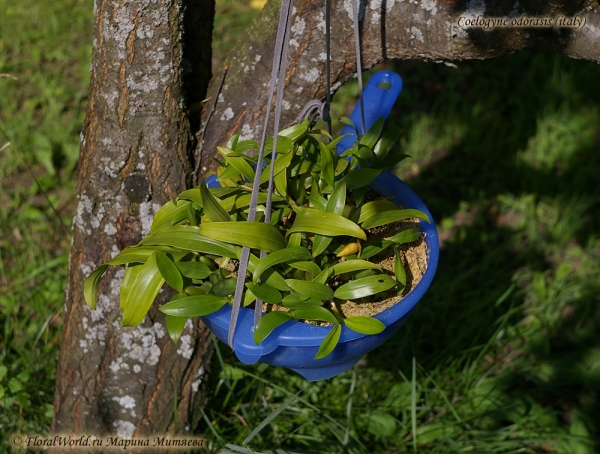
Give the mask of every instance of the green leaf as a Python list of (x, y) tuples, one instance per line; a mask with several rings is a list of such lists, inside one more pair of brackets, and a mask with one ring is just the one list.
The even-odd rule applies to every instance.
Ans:
[(379, 266), (373, 263), (369, 262), (365, 260), (357, 259), (352, 259), (341, 262), (337, 264), (332, 267), (332, 275), (338, 275), (346, 273), (354, 272), (360, 270), (371, 269), (375, 269), (380, 270)]
[(251, 248), (255, 248), (266, 252), (270, 252), (285, 248), (287, 244), (285, 240), (277, 228), (271, 225), (260, 222), (240, 221), (234, 222), (215, 222), (199, 225), (200, 234), (212, 239), (226, 242)]
[(182, 275), (191, 279), (197, 279), (202, 280), (208, 277), (212, 272), (209, 267), (201, 263), (197, 262), (175, 262), (176, 267), (177, 267)]
[[(268, 284), (277, 289), (281, 291), (289, 291), (289, 288), (280, 274), (272, 269), (268, 269), (262, 273), (262, 282)], [(251, 253), (248, 264), (248, 271), (253, 274), (256, 268), (260, 264), (261, 260), (255, 255)], [(241, 258), (242, 249), (238, 247), (238, 259)]]
[(313, 307), (304, 309), (297, 309), (293, 311), (293, 315), (295, 319), (315, 321), (321, 321), (330, 323), (335, 325), (339, 324), (339, 323), (335, 316), (328, 310), (320, 306)]
[(241, 175), (239, 171), (234, 167), (232, 166), (228, 166), (230, 167), (220, 168), (223, 169), (220, 173), (216, 181), (223, 182), (230, 179), (234, 181), (236, 181)]
[(224, 298), (209, 294), (199, 295), (190, 296), (173, 301), (161, 306), (159, 310), (164, 313), (176, 317), (184, 317), (189, 318), (209, 315), (219, 310), (228, 301)]
[(293, 292), (285, 296), (281, 302), (282, 305), (290, 309), (305, 309), (321, 305), (322, 303), (320, 300), (312, 298), (307, 298), (294, 292)]
[[(283, 172), (290, 164), (295, 154), (292, 151), (278, 155), (275, 161), (274, 176), (276, 176)], [(260, 183), (262, 184), (266, 183), (269, 179), (270, 175), (270, 170), (271, 164), (270, 164), (262, 171)], [(279, 143), (278, 146), (279, 149)]]
[(320, 148), (321, 168), (321, 176), (329, 186), (333, 187), (334, 185), (335, 174), (334, 171), (334, 162), (331, 150), (323, 143), (319, 143)]
[(346, 182), (348, 189), (356, 189), (364, 187), (369, 185), (373, 181), (380, 175), (382, 171), (381, 169), (365, 168), (360, 169), (352, 171), (343, 177), (341, 181)]
[(291, 126), (279, 132), (278, 135), (281, 136), (286, 137), (296, 142), (308, 131), (308, 122), (302, 122), (302, 123)]
[(322, 271), (317, 264), (311, 261), (298, 261), (294, 262), (289, 262), (289, 266), (299, 270), (307, 272), (311, 274), (315, 277)]
[(371, 149), (375, 146), (378, 141), (382, 131), (384, 123), (384, 117), (378, 119), (366, 133), (359, 139), (359, 144), (364, 145)]
[(8, 370), (8, 369), (6, 366), (2, 365), (0, 365), (0, 383), (7, 374)]
[(399, 290), (403, 290), (406, 286), (406, 272), (399, 252), (397, 246), (394, 246), (395, 255), (395, 259), (394, 266), (396, 280), (398, 283)]
[(203, 180), (200, 184), (200, 191), (203, 203), (203, 207), (205, 212), (205, 216), (208, 216), (212, 221), (217, 222), (223, 222), (232, 221), (231, 217), (221, 206), (218, 200), (211, 193)]
[(277, 190), (283, 197), (287, 197), (287, 173), (288, 172), (284, 171), (279, 173), (274, 177), (274, 183)]
[(141, 269), (141, 265), (137, 264), (130, 264), (127, 268), (123, 279), (120, 286), (120, 309), (123, 310), (125, 306), (125, 304), (129, 297), (129, 294), (134, 284), (138, 274)]
[(294, 223), (287, 233), (288, 234), (296, 232), (307, 232), (314, 233), (326, 236), (337, 236), (346, 235), (366, 240), (366, 234), (358, 225), (338, 214), (320, 211), (316, 209), (308, 208), (304, 208), (296, 213)]
[(257, 282), (263, 272), (268, 269), (278, 264), (287, 262), (310, 259), (311, 255), (309, 250), (303, 247), (286, 247), (288, 248), (281, 249), (271, 253), (260, 261), (253, 274), (253, 281)]
[(378, 213), (366, 220), (361, 226), (365, 229), (369, 229), (394, 222), (411, 218), (419, 218), (429, 223), (430, 221), (427, 215), (419, 210), (413, 209), (396, 209), (394, 210), (390, 210)]
[(292, 316), (289, 312), (281, 311), (273, 311), (263, 315), (256, 326), (254, 333), (254, 339), (257, 346), (276, 328), (292, 318)]
[(390, 414), (380, 411), (375, 411), (359, 415), (358, 420), (361, 425), (363, 425), (368, 432), (376, 437), (387, 437), (391, 436), (395, 433), (397, 433), (397, 420)]
[(203, 206), (203, 203), (201, 195), (200, 188), (196, 187), (185, 191), (177, 195), (176, 200), (186, 200), (196, 202), (198, 205)]
[(175, 264), (165, 253), (156, 250), (156, 263), (159, 270), (166, 283), (174, 289), (179, 291), (183, 291), (183, 279), (181, 274), (178, 268)]
[(185, 327), (186, 323), (188, 319), (187, 317), (177, 317), (170, 315), (166, 315), (166, 323), (168, 332), (173, 342), (177, 342), (179, 339)]
[(402, 244), (411, 242), (416, 240), (420, 237), (420, 232), (418, 228), (412, 228), (400, 232), (389, 238), (384, 240), (378, 239), (372, 239), (367, 241), (363, 246), (361, 256), (363, 259), (367, 259), (377, 254), (391, 245), (396, 244)]
[(84, 284), (84, 298), (88, 306), (92, 309), (96, 309), (97, 296), (98, 284), (99, 280), (107, 270), (109, 265), (104, 264), (99, 266), (85, 279)]
[(170, 201), (162, 206), (154, 215), (152, 223), (150, 229), (150, 233), (153, 233), (163, 225), (171, 225), (171, 221), (173, 214), (178, 208), (177, 204), (173, 201)]
[(313, 279), (313, 282), (321, 283), (324, 284), (331, 275), (333, 270), (333, 268), (327, 268), (323, 270)]
[(267, 303), (272, 304), (278, 304), (282, 301), (282, 296), (280, 292), (276, 289), (272, 287), (267, 284), (253, 283), (246, 283), (246, 287), (259, 299)]
[(237, 278), (230, 278), (228, 279), (222, 279), (213, 285), (209, 293), (217, 296), (224, 297), (234, 294), (236, 288)]
[[(123, 315), (122, 326), (137, 326), (144, 318), (147, 314), (156, 296), (162, 287), (165, 281), (161, 274), (157, 265), (156, 254), (152, 254), (144, 264), (139, 266), (135, 280), (129, 291), (126, 295), (126, 300), (122, 301)], [(120, 297), (123, 298), (123, 293)]]
[(316, 355), (315, 355), (314, 359), (320, 359), (325, 357), (329, 355), (334, 350), (338, 343), (340, 338), (342, 329), (341, 325), (335, 325), (327, 335), (321, 344)]
[[(325, 211), (336, 214), (341, 216), (344, 212), (346, 199), (346, 184), (342, 182), (337, 185), (337, 186), (329, 198), (325, 207)], [(315, 257), (323, 253), (332, 241), (332, 237), (319, 235), (315, 235), (313, 246), (312, 255)]]
[(325, 211), (325, 208), (327, 204), (327, 198), (326, 200), (323, 196), (317, 195), (309, 195), (308, 199), (316, 209), (323, 211)]
[(361, 224), (372, 217), (380, 213), (387, 211), (393, 210), (397, 210), (398, 206), (392, 202), (384, 199), (385, 200), (378, 200), (366, 203), (357, 210), (358, 211), (354, 213), (354, 217), (358, 215), (358, 219), (357, 223)]
[(231, 150), (226, 148), (217, 146), (217, 149), (229, 164), (236, 169), (239, 173), (243, 175), (251, 182), (253, 182), (255, 177), (255, 172), (245, 158), (238, 155)]
[(292, 279), (286, 279), (285, 282), (290, 288), (301, 295), (321, 300), (330, 300), (334, 297), (333, 292), (327, 285), (317, 282)]
[(402, 128), (394, 128), (390, 130), (385, 132), (375, 146), (373, 150), (379, 160), (385, 159), (394, 146), (398, 141), (402, 133)]
[(259, 149), (259, 145), (256, 141), (252, 140), (244, 140), (242, 141), (238, 141), (236, 145), (228, 148), (235, 150), (234, 151), (237, 153), (246, 153), (250, 151), (257, 150)]
[(350, 300), (362, 298), (388, 290), (396, 285), (396, 281), (386, 274), (378, 274), (378, 275), (357, 279), (342, 285), (335, 291), (334, 296), (339, 299)]
[(208, 254), (233, 258), (237, 258), (235, 247), (229, 244), (212, 239), (201, 235), (200, 227), (179, 225), (178, 226), (166, 227), (155, 233), (149, 235), (141, 240), (139, 244), (150, 246), (169, 246), (181, 249)]
[(385, 325), (379, 320), (375, 318), (364, 316), (352, 316), (345, 319), (343, 319), (343, 323), (349, 328), (359, 333), (363, 334), (372, 335), (382, 333), (385, 329)]
[[(236, 194), (221, 201), (220, 204), (223, 209), (228, 212), (239, 209), (244, 208), (249, 206), (251, 201), (251, 194), (247, 193), (245, 194)], [(267, 193), (259, 192), (257, 199), (257, 203), (262, 204), (266, 203), (267, 199)], [(284, 199), (276, 194), (272, 194), (272, 202), (274, 203), (284, 201)]]

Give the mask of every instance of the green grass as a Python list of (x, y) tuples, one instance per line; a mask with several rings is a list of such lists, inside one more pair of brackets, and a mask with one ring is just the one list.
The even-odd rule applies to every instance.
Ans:
[[(209, 439), (209, 451), (242, 452), (280, 449), (316, 453), (469, 452), (540, 452), (585, 453), (600, 452), (600, 427), (597, 416), (600, 381), (600, 280), (600, 231), (598, 174), (600, 170), (600, 95), (595, 86), (600, 74), (598, 65), (547, 54), (522, 53), (484, 62), (459, 62), (457, 69), (433, 63), (403, 62), (392, 65), (403, 76), (405, 88), (389, 121), (404, 128), (403, 151), (414, 156), (397, 170), (421, 196), (436, 218), (443, 244), (438, 273), (430, 289), (407, 322), (386, 344), (367, 355), (355, 368), (335, 378), (310, 384), (292, 372), (264, 365), (245, 366), (236, 361), (229, 348), (219, 343), (209, 387), (210, 399), (198, 432)], [(59, 343), (68, 245), (61, 223), (11, 147), (0, 153), (0, 364), (0, 434), (48, 432)], [(0, 72), (16, 77), (0, 77), (0, 104), (0, 125), (22, 154), (67, 225), (73, 213), (74, 172), (87, 92), (87, 68), (91, 38), (91, 6), (82, 1), (42, 3), (0, 1), (0, 61)], [(216, 23), (217, 63), (256, 12), (247, 2), (219, 1)], [(345, 85), (335, 96), (334, 115), (347, 115), (356, 97), (356, 82)]]
[(69, 226), (75, 205), (75, 171), (87, 92), (92, 17), (91, 4), (82, 0), (63, 2), (12, 2), (0, 0), (0, 73), (5, 74), (0, 79), (0, 149), (9, 141), (14, 144), (0, 152), (0, 452), (6, 452), (10, 434), (19, 433), (31, 434), (48, 432), (52, 417), (52, 406), (63, 311), (63, 298), (66, 281), (69, 238)]

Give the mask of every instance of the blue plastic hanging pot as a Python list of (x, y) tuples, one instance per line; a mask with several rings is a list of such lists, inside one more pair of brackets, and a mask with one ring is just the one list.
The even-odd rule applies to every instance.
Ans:
[[(384, 172), (371, 184), (371, 188), (406, 208), (413, 208), (424, 212), (432, 223), (421, 222), (421, 227), (428, 254), (427, 269), (416, 287), (395, 305), (374, 316), (387, 327), (379, 335), (363, 335), (343, 326), (340, 340), (334, 351), (322, 359), (314, 359), (320, 345), (332, 327), (319, 327), (296, 321), (288, 321), (271, 332), (260, 345), (256, 345), (253, 337), (254, 323), (254, 310), (241, 307), (234, 337), (234, 351), (239, 360), (247, 365), (261, 362), (294, 370), (309, 381), (317, 381), (333, 377), (347, 370), (359, 361), (362, 356), (385, 342), (404, 322), (431, 284), (436, 270), (439, 257), (439, 241), (437, 231), (430, 212), (421, 199), (404, 183), (389, 172)], [(396, 74), (386, 70), (372, 76), (365, 88), (363, 98), (365, 102), (365, 124), (368, 130), (376, 120), (382, 117), (386, 119), (402, 87), (402, 79)], [(201, 318), (207, 327), (222, 341), (226, 343), (231, 315), (231, 306), (225, 305), (219, 311)], [(359, 103), (350, 117), (361, 132), (360, 107)], [(354, 144), (355, 137), (349, 137), (337, 147), (340, 153)], [(213, 180), (208, 186), (219, 186)], [(349, 127), (343, 134), (354, 132)]]

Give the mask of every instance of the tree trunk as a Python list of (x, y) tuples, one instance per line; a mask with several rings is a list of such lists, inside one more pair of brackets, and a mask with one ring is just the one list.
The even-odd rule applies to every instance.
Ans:
[[(362, 3), (362, 69), (367, 69), (387, 59), (412, 59), (436, 61), (440, 63), (466, 59), (487, 59), (529, 48), (555, 51), (570, 57), (600, 62), (600, 9), (596, 0), (556, 0), (549, 2), (542, 0), (499, 0), (495, 1), (473, 0), (371, 0)], [(221, 75), (216, 73), (209, 88), (209, 98), (219, 100), (210, 118), (201, 150), (203, 167), (207, 168), (218, 144), (222, 145), (235, 132), (241, 132), (244, 138), (259, 139), (263, 126), (262, 119), (265, 109), (280, 0), (270, 0), (241, 41), (227, 59), (228, 70), (221, 89)], [(323, 0), (296, 0), (291, 36), (282, 124), (291, 123), (309, 100), (325, 98), (326, 83), (324, 34), (325, 28)], [(352, 20), (352, 0), (332, 0), (332, 86), (334, 90), (356, 73)], [(462, 28), (465, 18), (475, 19), (479, 16), (518, 19), (522, 17), (556, 18), (577, 16), (586, 24), (578, 29), (544, 27), (498, 27), (490, 31), (479, 28)], [(203, 111), (203, 118), (208, 119), (212, 102)]]
[[(56, 389), (53, 431), (59, 434), (113, 435), (138, 437), (169, 433), (185, 433), (194, 426), (203, 397), (201, 392), (212, 350), (207, 330), (197, 322), (188, 326), (177, 345), (168, 336), (164, 316), (153, 307), (143, 323), (135, 328), (121, 327), (122, 316), (119, 307), (119, 285), (125, 271), (112, 269), (100, 284), (97, 311), (90, 310), (83, 299), (83, 282), (92, 270), (124, 248), (137, 243), (148, 230), (154, 213), (160, 206), (188, 186), (193, 165), (194, 136), (199, 126), (199, 115), (188, 115), (188, 108), (203, 99), (210, 75), (212, 22), (214, 14), (214, 0), (146, 0), (134, 2), (115, 0), (96, 0), (94, 43), (92, 58), (90, 99), (82, 140), (78, 185), (79, 203), (75, 220), (66, 298), (66, 315)], [(163, 302), (170, 296), (164, 290), (157, 299)]]
[[(183, 431), (193, 428), (202, 394), (197, 392), (207, 372), (211, 347), (205, 328), (196, 322), (175, 346), (168, 338), (163, 317), (154, 307), (140, 328), (122, 328), (117, 296), (123, 271), (110, 271), (100, 284), (98, 310), (90, 311), (83, 301), (83, 279), (98, 265), (125, 247), (135, 243), (147, 232), (154, 212), (160, 205), (190, 184), (193, 138), (198, 126), (185, 109), (202, 101), (209, 70), (213, 5), (211, 0), (145, 0), (138, 2), (97, 0), (90, 103), (82, 143), (79, 190), (80, 200), (75, 223), (67, 296), (67, 311), (55, 400), (54, 432), (102, 435), (141, 436)], [(371, 0), (362, 6), (362, 62), (365, 70), (386, 59), (414, 59), (438, 61), (490, 58), (528, 48), (553, 50), (571, 57), (600, 61), (600, 15), (597, 1), (557, 0), (551, 3), (539, 0), (501, 0), (487, 6), (483, 0)], [(212, 80), (202, 118), (208, 127), (199, 151), (203, 167), (207, 167), (217, 145), (224, 144), (233, 132), (240, 131), (244, 138), (259, 138), (262, 129), (280, 0), (271, 0), (226, 61), (229, 68), (224, 79), (222, 70)], [(282, 123), (291, 123), (308, 100), (325, 97), (323, 1), (305, 0), (295, 3)], [(351, 0), (332, 1), (332, 90), (356, 74), (351, 14)], [(458, 19), (479, 17), (578, 16), (587, 22), (581, 29), (524, 28), (464, 29)], [(164, 291), (160, 301), (169, 299)]]

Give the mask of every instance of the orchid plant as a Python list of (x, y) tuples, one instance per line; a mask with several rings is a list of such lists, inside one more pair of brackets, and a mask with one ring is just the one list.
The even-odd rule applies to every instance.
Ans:
[[(84, 292), (87, 304), (95, 309), (99, 279), (111, 265), (127, 267), (119, 292), (124, 326), (136, 326), (144, 319), (158, 293), (165, 283), (178, 292), (159, 310), (166, 314), (168, 332), (174, 341), (178, 341), (188, 318), (208, 315), (231, 303), (236, 285), (237, 264), (244, 246), (251, 250), (242, 305), (262, 310), (263, 302), (267, 309), (255, 328), (254, 337), (257, 346), (278, 326), (289, 320), (333, 325), (314, 358), (322, 358), (332, 352), (339, 340), (342, 325), (363, 334), (377, 334), (386, 327), (376, 318), (361, 316), (345, 316), (335, 308), (337, 303), (371, 297), (394, 288), (401, 293), (406, 285), (406, 272), (397, 248), (401, 244), (416, 241), (420, 235), (419, 228), (408, 228), (384, 240), (370, 233), (371, 229), (412, 218), (430, 221), (422, 211), (401, 208), (386, 199), (365, 200), (370, 184), (382, 171), (391, 169), (407, 155), (391, 153), (401, 135), (397, 129), (382, 134), (384, 120), (380, 120), (349, 149), (338, 156), (336, 146), (344, 136), (333, 139), (325, 130), (310, 128), (307, 121), (281, 131), (277, 140), (277, 155), (274, 161), (267, 155), (264, 161), (255, 222), (248, 221), (248, 210), (256, 169), (259, 164), (252, 152), (259, 148), (257, 142), (234, 135), (225, 147), (217, 147), (220, 156), (216, 179), (220, 187), (208, 188), (205, 180), (197, 187), (183, 192), (160, 208), (154, 217), (150, 232), (137, 245), (126, 248), (112, 259), (98, 267), (85, 281)], [(394, 275), (386, 274), (378, 265), (366, 260), (389, 249), (391, 256), (395, 255)], [(274, 166), (274, 191), (272, 195), (272, 215), (269, 223), (263, 223), (270, 166)], [(267, 153), (272, 151), (273, 141), (271, 137), (266, 144)], [(269, 254), (263, 259), (258, 259), (261, 252)]]

